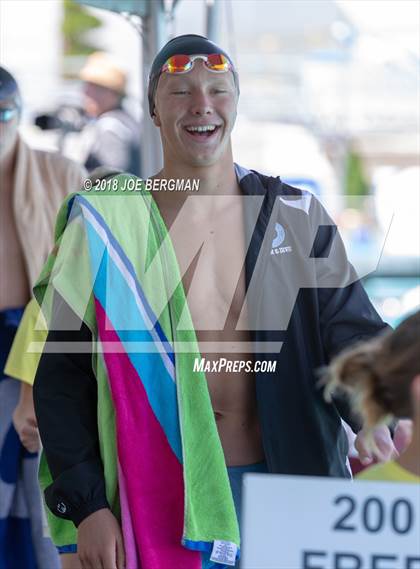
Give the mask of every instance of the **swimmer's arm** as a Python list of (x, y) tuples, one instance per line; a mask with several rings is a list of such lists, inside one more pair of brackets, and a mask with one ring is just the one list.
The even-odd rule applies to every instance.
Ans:
[(46, 347), (41, 357), (34, 384), (34, 403), (41, 439), (53, 482), (45, 491), (46, 503), (50, 510), (59, 517), (72, 520), (77, 527), (87, 516), (100, 509), (109, 507), (106, 497), (103, 469), (99, 449), (97, 421), (97, 385), (91, 363), (91, 353), (69, 353), (65, 351), (50, 354), (47, 347), (53, 343), (62, 342), (69, 344), (76, 342), (87, 343), (92, 341), (91, 334), (86, 325), (82, 323), (80, 330), (62, 330), (64, 324), (77, 318), (64, 301), (59, 297), (55, 299), (54, 320), (47, 338)]
[[(335, 224), (318, 200), (311, 199), (310, 222), (313, 226), (313, 234), (316, 235), (311, 254), (316, 260), (317, 295), (318, 299), (320, 329), (323, 346), (328, 362), (343, 350), (360, 341), (368, 340), (388, 330), (389, 326), (384, 323), (372, 304), (354, 268), (348, 259), (342, 239)], [(344, 394), (333, 396), (337, 409), (341, 416), (351, 427), (356, 434), (362, 427), (362, 422), (352, 410), (349, 398)]]

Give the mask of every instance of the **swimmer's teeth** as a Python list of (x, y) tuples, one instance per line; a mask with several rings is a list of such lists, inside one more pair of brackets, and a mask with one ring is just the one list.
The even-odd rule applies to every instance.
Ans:
[(213, 132), (216, 128), (216, 126), (214, 125), (208, 125), (204, 126), (196, 126), (186, 127), (186, 129), (190, 132), (200, 132), (198, 133), (205, 132)]

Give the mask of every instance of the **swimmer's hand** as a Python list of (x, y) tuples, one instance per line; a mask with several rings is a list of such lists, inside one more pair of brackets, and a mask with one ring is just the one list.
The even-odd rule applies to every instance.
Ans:
[(357, 436), (354, 445), (359, 455), (360, 462), (366, 466), (370, 464), (375, 460), (383, 462), (397, 458), (407, 447), (411, 439), (411, 421), (399, 421), (395, 430), (394, 439), (392, 441), (391, 433), (388, 427), (384, 425), (377, 427), (369, 434), (366, 429), (362, 429)]
[(399, 420), (396, 426), (393, 439), (387, 426), (379, 426), (372, 432), (374, 445), (373, 449), (367, 431), (362, 429), (356, 438), (355, 443), (355, 447), (359, 454), (360, 461), (365, 465), (369, 465), (375, 459), (381, 462), (385, 462), (396, 458), (405, 451), (411, 441), (413, 425), (411, 420)]
[(365, 429), (362, 429), (357, 436), (354, 445), (359, 455), (359, 459), (363, 465), (370, 465), (375, 459), (381, 462), (386, 462), (395, 458), (399, 455), (391, 436), (390, 430), (385, 424), (376, 428), (370, 433)]
[(124, 569), (125, 565), (125, 555), (122, 534), (119, 524), (117, 520), (109, 509), (103, 508), (86, 517), (78, 526), (78, 537), (77, 550), (82, 569)]

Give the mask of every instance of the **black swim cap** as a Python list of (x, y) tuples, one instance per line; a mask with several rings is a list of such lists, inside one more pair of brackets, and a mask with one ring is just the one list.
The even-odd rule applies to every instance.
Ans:
[(236, 87), (239, 93), (239, 85), (238, 76), (233, 63), (229, 55), (214, 43), (203, 36), (192, 34), (186, 34), (172, 39), (161, 49), (154, 59), (149, 76), (148, 91), (149, 110), (152, 117), (154, 113), (154, 99), (162, 67), (171, 56), (180, 54), (189, 55), (194, 55), (223, 54), (231, 64), (233, 68), (233, 74)]
[(19, 87), (15, 79), (4, 67), (0, 66), (0, 100), (4, 100), (13, 97), (18, 101), (20, 101)]

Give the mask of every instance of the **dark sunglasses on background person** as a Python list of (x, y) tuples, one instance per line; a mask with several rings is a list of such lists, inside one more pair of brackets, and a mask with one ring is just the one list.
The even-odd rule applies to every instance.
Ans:
[(6, 108), (0, 108), (0, 123), (10, 122), (13, 118), (19, 114), (19, 108), (15, 106), (14, 107)]

